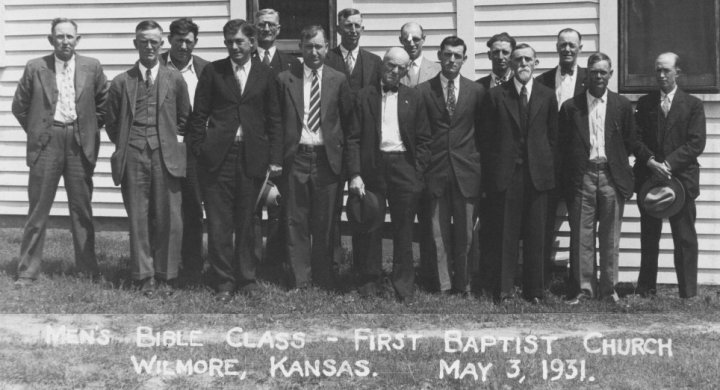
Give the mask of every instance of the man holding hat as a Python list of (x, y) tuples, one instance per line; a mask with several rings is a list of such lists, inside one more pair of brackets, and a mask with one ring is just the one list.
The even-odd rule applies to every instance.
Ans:
[[(380, 83), (363, 88), (358, 93), (354, 107), (351, 135), (348, 139), (348, 174), (350, 178), (349, 190), (352, 198), (378, 197), (376, 211), (383, 210), (387, 199), (390, 209), (393, 234), (393, 262), (392, 283), (398, 298), (402, 300), (410, 299), (414, 292), (414, 274), (412, 248), (412, 233), (416, 202), (422, 187), (422, 177), (429, 158), (430, 131), (423, 99), (417, 90), (400, 84), (400, 80), (407, 74), (410, 57), (401, 47), (389, 48), (384, 57)], [(354, 262), (361, 279), (359, 293), (365, 296), (379, 292), (378, 283), (382, 275), (382, 225), (385, 213), (380, 214), (379, 223), (364, 229), (356, 235), (357, 253), (361, 257)], [(350, 204), (347, 209), (349, 220), (352, 214)]]
[(706, 123), (702, 101), (679, 90), (676, 81), (681, 71), (678, 56), (673, 53), (663, 53), (658, 56), (655, 62), (656, 77), (660, 90), (641, 97), (636, 107), (635, 118), (642, 143), (637, 153), (634, 169), (641, 219), (641, 264), (636, 293), (643, 296), (656, 294), (659, 247), (663, 218), (669, 218), (674, 245), (674, 261), (681, 298), (690, 298), (697, 295), (697, 278), (698, 244), (694, 223), (696, 218), (695, 200), (699, 194), (699, 165), (697, 159), (704, 149), (706, 140)]

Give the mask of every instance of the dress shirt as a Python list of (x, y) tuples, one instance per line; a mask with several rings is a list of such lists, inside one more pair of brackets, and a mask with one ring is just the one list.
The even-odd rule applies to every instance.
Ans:
[[(356, 48), (351, 51), (353, 60), (353, 71), (355, 66), (357, 66), (359, 52), (360, 50), (359, 44)], [(343, 63), (346, 63), (347, 57), (349, 51), (343, 46), (339, 45), (342, 55)]]
[[(304, 103), (303, 126), (300, 139), (300, 144), (313, 145), (323, 145), (322, 128), (322, 117), (321, 115), (320, 129), (316, 132), (311, 131), (308, 126), (308, 120), (310, 112), (310, 106), (311, 90), (313, 79), (312, 70), (307, 65), (303, 65), (304, 70), (303, 75), (303, 99)], [(317, 70), (318, 82), (321, 93), (320, 98), (320, 106), (322, 107), (323, 102), (322, 89), (322, 78), (323, 66), (320, 66)]]
[(182, 69), (178, 69), (176, 65), (172, 61), (170, 54), (168, 54), (167, 64), (170, 68), (178, 70), (181, 74), (187, 85), (188, 89), (188, 94), (190, 99), (191, 109), (194, 102), (193, 102), (198, 81), (198, 76), (194, 68), (193, 59), (191, 55), (190, 60), (186, 66)]
[[(440, 79), (444, 97), (445, 101), (446, 103), (447, 101), (447, 89), (448, 83), (450, 80), (445, 77), (441, 72), (440, 75)], [(459, 79), (460, 79), (460, 75), (459, 74), (453, 79), (454, 85), (454, 92), (456, 105), (457, 107), (460, 86)]]
[[(65, 62), (55, 56), (55, 66), (56, 84), (58, 91), (58, 100), (53, 119), (58, 122), (67, 123), (73, 122), (77, 117), (75, 102), (75, 57), (74, 55), (67, 61), (68, 67), (69, 77), (65, 77)], [(62, 107), (61, 94), (64, 89), (68, 95), (68, 107)]]
[(513, 75), (513, 72), (511, 68), (508, 68), (505, 75), (501, 77), (497, 76), (494, 72), (491, 72), (490, 77), (491, 75), (490, 88), (492, 88), (501, 85), (511, 79)]
[(416, 58), (416, 59), (411, 61), (408, 65), (408, 72), (407, 76), (410, 81), (410, 85), (414, 86), (419, 84), (420, 71), (422, 64), (423, 60), (423, 56), (421, 55)]
[[(243, 65), (239, 65), (233, 62), (233, 67), (236, 79), (237, 79), (240, 85), (241, 95), (243, 94), (248, 78), (250, 71), (252, 61), (248, 60)], [(242, 141), (243, 137), (242, 129), (242, 125), (240, 124), (237, 130), (235, 138), (236, 141)]]
[(588, 115), (590, 135), (589, 136), (591, 146), (589, 160), (593, 162), (600, 163), (607, 162), (605, 150), (605, 123), (607, 103), (607, 98), (608, 94), (606, 90), (602, 97), (597, 98), (592, 95), (586, 90), (586, 97), (589, 110), (589, 117)]
[(560, 66), (557, 67), (555, 76), (556, 96), (558, 103), (558, 111), (564, 102), (569, 99), (573, 97), (578, 72), (576, 64), (573, 69), (573, 75), (562, 75), (561, 72)]
[(668, 108), (667, 106), (668, 111), (668, 113), (671, 108), (672, 104), (672, 102), (677, 91), (677, 84), (673, 89), (672, 91), (667, 94), (661, 90), (661, 96), (660, 101), (662, 106), (663, 101), (668, 100)]
[(392, 91), (388, 91), (386, 92), (382, 92), (382, 109), (381, 132), (380, 150), (385, 152), (406, 151), (400, 135), (398, 117), (398, 92)]
[[(258, 59), (262, 62), (264, 58), (266, 50), (258, 46), (256, 49), (258, 55)], [(276, 54), (277, 48), (276, 46), (273, 46), (268, 49), (269, 53), (270, 60), (271, 62), (275, 55)]]
[[(156, 83), (159, 69), (159, 60), (150, 70), (153, 82), (154, 83)], [(147, 81), (146, 78), (146, 74), (147, 68), (140, 62), (138, 62), (138, 64), (141, 76), (143, 81)]]
[[(525, 85), (527, 92), (528, 99), (528, 103), (530, 102), (532, 94), (533, 82), (534, 81), (532, 77), (531, 77), (527, 83)], [(519, 96), (521, 95), (521, 92), (523, 85), (517, 78), (513, 78), (514, 85)]]

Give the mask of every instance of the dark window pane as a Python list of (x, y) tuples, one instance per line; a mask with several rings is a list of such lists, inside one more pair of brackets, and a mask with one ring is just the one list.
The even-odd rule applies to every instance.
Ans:
[(282, 26), (278, 39), (288, 39), (297, 40), (303, 27), (309, 25), (322, 25), (326, 32), (330, 32), (329, 20), (330, 8), (328, 0), (259, 0), (258, 5), (258, 9), (271, 8), (279, 12)]

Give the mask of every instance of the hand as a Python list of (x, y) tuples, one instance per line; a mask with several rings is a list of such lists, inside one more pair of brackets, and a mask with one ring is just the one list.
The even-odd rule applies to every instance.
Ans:
[(653, 173), (654, 175), (658, 177), (666, 180), (670, 180), (672, 176), (668, 166), (666, 164), (658, 163), (654, 158), (648, 159), (647, 165)]
[(282, 167), (278, 165), (274, 164), (270, 164), (268, 169), (270, 173), (270, 177), (276, 177), (281, 175), (282, 173)]
[(360, 198), (364, 197), (365, 193), (365, 188), (364, 183), (361, 177), (358, 175), (351, 179), (349, 186), (349, 191), (358, 195)]

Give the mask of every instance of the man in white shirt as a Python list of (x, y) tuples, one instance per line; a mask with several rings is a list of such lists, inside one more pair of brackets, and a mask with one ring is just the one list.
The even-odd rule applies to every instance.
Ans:
[(401, 79), (401, 83), (410, 87), (413, 87), (434, 77), (440, 72), (441, 68), (439, 63), (428, 59), (423, 56), (423, 47), (426, 37), (423, 29), (420, 24), (413, 22), (408, 22), (401, 27), (399, 40), (409, 57), (410, 61), (408, 65), (407, 74)]

